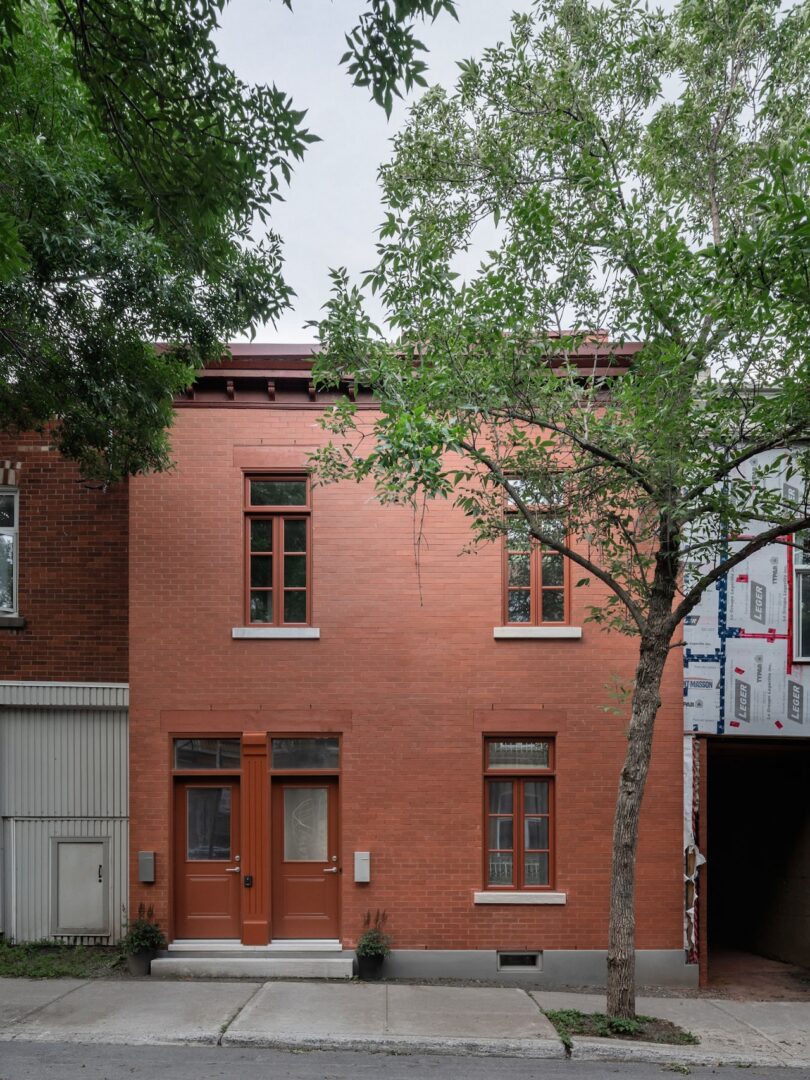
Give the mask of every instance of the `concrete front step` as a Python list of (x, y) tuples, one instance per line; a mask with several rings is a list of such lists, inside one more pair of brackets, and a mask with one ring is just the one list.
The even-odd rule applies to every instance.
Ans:
[(152, 961), (151, 973), (154, 977), (253, 979), (283, 978), (320, 979), (352, 979), (354, 966), (354, 952), (346, 952), (317, 955), (310, 952), (300, 955), (281, 955), (258, 951), (254, 953), (247, 951), (229, 955), (220, 951), (204, 954), (165, 954)]

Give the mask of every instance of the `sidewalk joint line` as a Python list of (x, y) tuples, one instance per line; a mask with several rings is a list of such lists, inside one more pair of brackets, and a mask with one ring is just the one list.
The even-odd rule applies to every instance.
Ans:
[[(760, 1036), (767, 1042), (773, 1046), (782, 1056), (786, 1058), (786, 1064), (790, 1064), (791, 1056), (786, 1047), (752, 1024), (740, 1017), (733, 1015), (735, 1014), (722, 1006), (722, 999), (710, 999), (720, 1010), (733, 1020), (742, 1024), (750, 1030)], [(747, 1004), (747, 1002), (739, 1002), (742, 1004)]]
[(89, 979), (65, 991), (49, 1001), (35, 1007), (11, 1022), (10, 1027), (27, 1020), (35, 1015), (39, 1012), (60, 1001), (71, 994), (89, 985), (95, 980)]
[(267, 982), (261, 982), (256, 985), (253, 992), (242, 1005), (236, 1007), (235, 1011), (222, 1025), (217, 1039), (215, 1045), (221, 1047), (224, 1036), (229, 1030), (232, 1025), (245, 1009), (254, 999)]

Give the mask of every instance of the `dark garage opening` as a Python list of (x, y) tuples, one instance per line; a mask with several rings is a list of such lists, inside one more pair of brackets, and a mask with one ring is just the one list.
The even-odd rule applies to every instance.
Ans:
[(729, 960), (744, 968), (741, 958), (761, 957), (810, 970), (810, 739), (757, 740), (725, 736), (708, 743), (707, 886), (706, 901), (710, 981)]

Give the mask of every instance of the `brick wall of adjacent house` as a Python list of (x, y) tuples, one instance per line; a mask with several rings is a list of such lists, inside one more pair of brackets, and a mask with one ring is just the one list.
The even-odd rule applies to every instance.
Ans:
[(0, 437), (0, 462), (21, 463), (16, 485), (19, 489), (18, 608), (26, 623), (21, 629), (0, 628), (0, 679), (117, 682), (127, 680), (128, 587), (127, 580), (128, 540), (128, 497), (126, 484), (117, 484), (105, 490), (82, 482), (78, 469), (52, 449), (45, 433)]
[[(468, 521), (446, 501), (428, 506), (418, 569), (415, 560), (413, 515), (408, 508), (375, 504), (370, 488), (348, 483), (315, 488), (313, 498), (313, 624), (321, 629), (321, 640), (232, 640), (231, 628), (243, 625), (242, 468), (300, 468), (323, 438), (314, 409), (180, 409), (172, 437), (176, 469), (131, 483), (131, 851), (156, 850), (158, 875), (155, 885), (133, 885), (132, 906), (146, 900), (171, 929), (169, 741), (173, 732), (342, 732), (342, 924), (344, 941), (356, 939), (364, 911), (386, 907), (398, 948), (606, 948), (611, 832), (618, 777), (626, 745), (627, 707), (615, 713), (614, 683), (629, 687), (638, 643), (585, 622), (586, 608), (604, 595), (599, 587), (573, 589), (571, 622), (584, 627), (583, 640), (493, 640), (493, 627), (501, 624), (501, 551), (497, 543), (463, 554), (470, 539)], [(473, 906), (472, 893), (483, 886), (482, 741), (485, 733), (551, 733), (556, 741), (556, 887), (567, 894), (566, 906), (511, 908)], [(638, 946), (679, 950), (683, 942), (681, 671), (677, 652), (666, 673), (640, 833), (638, 872)], [(353, 851), (371, 851), (372, 884), (352, 883)]]

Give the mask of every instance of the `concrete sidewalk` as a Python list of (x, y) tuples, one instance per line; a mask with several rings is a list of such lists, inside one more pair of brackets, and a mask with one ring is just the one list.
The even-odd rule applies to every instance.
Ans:
[[(134, 1044), (219, 1044), (304, 1049), (350, 1049), (563, 1058), (566, 1051), (542, 1009), (604, 1010), (603, 995), (525, 991), (517, 988), (461, 987), (428, 985), (306, 982), (171, 982), (143, 980), (46, 980), (0, 979), (0, 1040)], [(686, 1047), (597, 1039), (575, 1039), (572, 1054), (576, 1059), (637, 1060), (707, 1064), (775, 1065), (810, 1067), (810, 1004), (657, 997), (639, 999), (638, 1012), (676, 1022), (700, 1037), (700, 1045)]]

